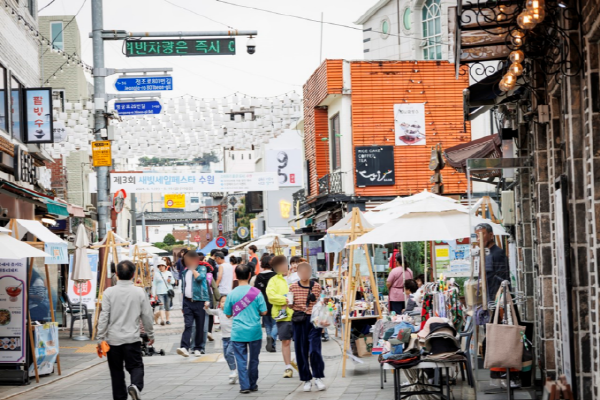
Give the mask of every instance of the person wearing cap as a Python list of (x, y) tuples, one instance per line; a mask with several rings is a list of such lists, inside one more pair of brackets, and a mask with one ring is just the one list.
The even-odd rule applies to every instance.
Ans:
[(487, 250), (485, 257), (485, 266), (488, 300), (493, 300), (503, 281), (508, 280), (510, 283), (510, 272), (508, 259), (503, 249), (502, 249), (495, 244), (495, 238), (492, 227), (486, 223), (482, 223), (476, 226), (475, 231), (478, 237), (479, 238), (482, 233), (484, 244)]
[(170, 324), (170, 313), (172, 300), (169, 294), (169, 290), (173, 290), (174, 279), (170, 271), (168, 271), (165, 262), (158, 263), (158, 270), (155, 271), (152, 286), (153, 295), (156, 296), (160, 303), (160, 307), (161, 325)]

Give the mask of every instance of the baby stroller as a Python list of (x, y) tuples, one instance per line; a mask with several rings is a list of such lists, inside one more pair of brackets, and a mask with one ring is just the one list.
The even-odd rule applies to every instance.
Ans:
[[(142, 356), (152, 356), (156, 354), (163, 356), (166, 354), (162, 348), (158, 351), (152, 346), (148, 345), (149, 341), (150, 341), (148, 336), (145, 332), (144, 325), (140, 321), (140, 332), (141, 344)], [(157, 298), (153, 296), (150, 296), (150, 302), (153, 312), (155, 308), (159, 303)]]

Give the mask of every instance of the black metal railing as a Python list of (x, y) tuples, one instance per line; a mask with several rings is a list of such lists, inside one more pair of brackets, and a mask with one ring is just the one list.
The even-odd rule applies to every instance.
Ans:
[(343, 193), (342, 172), (337, 172), (326, 175), (319, 179), (318, 183), (319, 189), (319, 195), (338, 194)]
[[(308, 206), (305, 193), (305, 189), (301, 189), (294, 193), (293, 192), (294, 211), (294, 215), (297, 215), (297, 211), (299, 211), (299, 213), (303, 213), (309, 210), (310, 207)], [(296, 205), (298, 205), (298, 209), (297, 210)]]

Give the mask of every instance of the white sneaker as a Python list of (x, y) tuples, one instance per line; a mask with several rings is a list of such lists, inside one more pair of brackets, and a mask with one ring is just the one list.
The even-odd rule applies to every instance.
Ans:
[(236, 384), (238, 379), (238, 375), (237, 371), (232, 371), (230, 375), (229, 376), (229, 383), (232, 384)]
[(193, 356), (200, 357), (204, 354), (201, 351), (197, 350), (195, 350), (193, 354), (195, 355)]
[(176, 353), (184, 357), (189, 357), (190, 354), (189, 353), (187, 349), (183, 348), (178, 348)]
[(322, 380), (318, 378), (316, 379), (315, 380), (315, 385), (316, 385), (318, 390), (321, 391), (322, 391), (326, 390), (326, 386), (322, 381)]
[(305, 392), (310, 392), (312, 388), (312, 382), (310, 381), (306, 381), (304, 385), (303, 390)]
[(132, 399), (133, 400), (141, 400), (141, 393), (137, 386), (132, 384), (128, 388), (128, 392)]

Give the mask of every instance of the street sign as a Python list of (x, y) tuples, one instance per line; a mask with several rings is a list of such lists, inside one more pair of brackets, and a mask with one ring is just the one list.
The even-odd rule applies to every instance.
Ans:
[(194, 242), (199, 243), (201, 239), (199, 235), (196, 235), (194, 238)]
[(223, 231), (223, 224), (218, 224), (218, 229), (219, 231)]
[(165, 194), (164, 197), (164, 208), (185, 208), (185, 194)]
[(126, 57), (176, 56), (201, 55), (236, 55), (236, 45), (235, 38), (195, 38), (197, 39), (147, 40), (126, 40), (125, 53)]
[(112, 165), (111, 146), (111, 141), (95, 141), (91, 143), (92, 147), (93, 167), (107, 167)]
[(155, 100), (150, 100), (144, 101), (115, 102), (114, 108), (120, 116), (131, 115), (161, 114), (162, 106), (159, 101)]
[(247, 227), (243, 227), (243, 226), (238, 228), (237, 233), (238, 237), (245, 239), (249, 234), (249, 230)]
[(151, 76), (129, 76), (125, 75), (120, 77), (116, 80), (114, 85), (117, 91), (127, 92), (146, 91), (162, 91), (173, 90), (173, 78), (167, 75)]
[(227, 246), (227, 241), (224, 237), (220, 236), (216, 238), (216, 243), (215, 243), (218, 248), (223, 248)]

